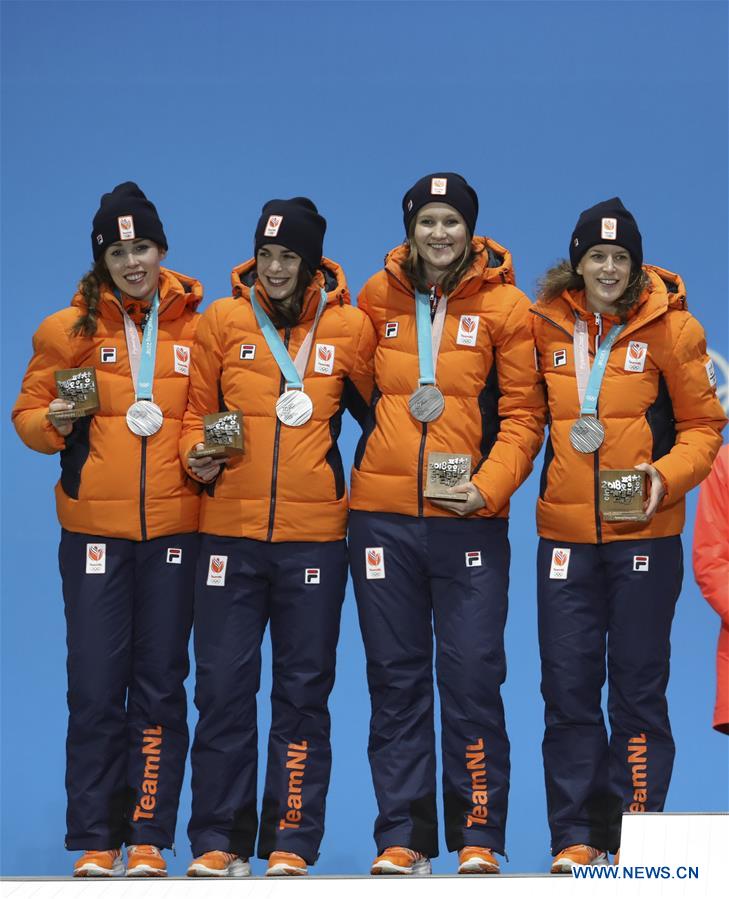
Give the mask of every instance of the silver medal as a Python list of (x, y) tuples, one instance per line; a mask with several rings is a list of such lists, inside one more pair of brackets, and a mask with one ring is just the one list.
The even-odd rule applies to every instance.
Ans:
[(150, 400), (138, 400), (129, 407), (126, 416), (126, 421), (129, 428), (135, 435), (142, 437), (149, 437), (158, 432), (162, 426), (163, 420), (163, 413), (159, 406)]
[(604, 440), (605, 434), (604, 428), (601, 422), (595, 416), (583, 416), (574, 422), (570, 430), (569, 435), (570, 443), (575, 450), (581, 453), (592, 453), (599, 449)]
[(444, 410), (445, 402), (443, 395), (437, 387), (433, 385), (424, 385), (417, 388), (408, 400), (409, 409), (413, 417), (420, 422), (431, 422), (438, 418)]
[(282, 423), (291, 427), (298, 427), (308, 422), (313, 413), (313, 403), (309, 396), (302, 390), (289, 390), (280, 396), (276, 402), (276, 415)]

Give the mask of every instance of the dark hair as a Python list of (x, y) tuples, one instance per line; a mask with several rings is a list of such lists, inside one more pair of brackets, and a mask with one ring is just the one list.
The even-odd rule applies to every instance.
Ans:
[[(402, 266), (405, 273), (416, 290), (420, 292), (427, 292), (430, 284), (425, 272), (425, 267), (415, 244), (414, 235), (417, 219), (417, 215), (410, 223), (406, 245), (408, 249), (408, 255)], [(473, 263), (476, 254), (472, 249), (470, 233), (466, 227), (467, 242), (461, 258), (452, 266), (444, 272), (437, 282), (444, 294), (449, 295), (454, 290)]]
[(295, 286), (292, 295), (283, 301), (279, 301), (269, 298), (272, 309), (271, 321), (277, 329), (295, 326), (298, 322), (302, 311), (304, 296), (314, 277), (314, 273), (302, 259), (300, 264)]
[[(576, 292), (584, 290), (585, 286), (583, 277), (576, 272), (568, 260), (563, 259), (546, 271), (537, 282), (537, 298), (547, 303), (552, 301), (565, 291)], [(634, 269), (625, 291), (615, 305), (615, 311), (622, 319), (629, 310), (638, 300), (642, 292), (650, 284), (650, 279), (642, 268)]]
[(105, 262), (103, 256), (95, 261), (93, 266), (80, 280), (78, 288), (86, 303), (86, 311), (80, 316), (71, 329), (71, 335), (76, 336), (92, 337), (96, 332), (97, 328), (98, 306), (101, 286), (111, 286), (113, 282)]

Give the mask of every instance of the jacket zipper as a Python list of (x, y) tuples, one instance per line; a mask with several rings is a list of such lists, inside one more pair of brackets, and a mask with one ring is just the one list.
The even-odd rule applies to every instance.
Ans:
[[(593, 453), (594, 459), (593, 471), (594, 473), (594, 512), (597, 542), (598, 544), (602, 544), (602, 529), (599, 508), (599, 448)], [(600, 313), (594, 313), (595, 321), (597, 327), (597, 331), (595, 339), (595, 357), (597, 357), (601, 341), (602, 331), (602, 321)], [(599, 400), (596, 409), (596, 416), (599, 421)]]
[(528, 310), (533, 314), (541, 318), (555, 327), (567, 335), (571, 339), (573, 339), (573, 335), (567, 329), (562, 326), (558, 324), (553, 320), (545, 315), (533, 309)]
[(145, 506), (146, 480), (146, 471), (147, 437), (142, 437), (141, 442), (140, 486), (140, 516), (141, 538), (145, 542), (147, 539), (147, 530)]
[(422, 518), (424, 513), (423, 506), (423, 476), (424, 454), (425, 447), (427, 436), (427, 422), (422, 422), (422, 432), (419, 451), (418, 462), (418, 516)]
[[(277, 475), (279, 451), (280, 435), (282, 424), (277, 415), (276, 420), (271, 485), (271, 493), (269, 511), (269, 516), (267, 536), (267, 541), (271, 543), (273, 533), (276, 503)], [(291, 333), (290, 327), (285, 328), (284, 345), (288, 349)], [(279, 396), (284, 392), (285, 384), (285, 378), (282, 372), (280, 380)]]

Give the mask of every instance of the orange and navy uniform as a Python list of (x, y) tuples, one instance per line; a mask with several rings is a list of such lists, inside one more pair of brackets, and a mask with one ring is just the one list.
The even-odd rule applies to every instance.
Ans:
[[(67, 829), (65, 844), (69, 850), (108, 849), (127, 843), (172, 847), (188, 742), (185, 679), (189, 670), (188, 645), (192, 621), (193, 581), (198, 549), (199, 484), (189, 479), (180, 463), (178, 451), (202, 287), (195, 279), (161, 268), (159, 283), (159, 314), (153, 395), (165, 418), (158, 433), (142, 438), (129, 431), (125, 413), (135, 401), (121, 305), (141, 333), (147, 308), (131, 298), (118, 299), (109, 287), (100, 287), (96, 333), (91, 336), (73, 335), (72, 328), (86, 310), (86, 300), (78, 293), (69, 307), (45, 318), (34, 337), (32, 357), (12, 416), (16, 429), (29, 448), (48, 454), (60, 452), (61, 477), (56, 487), (57, 512), (62, 528), (59, 556), (67, 625), (69, 718), (66, 748)], [(70, 435), (62, 437), (46, 418), (49, 404), (56, 396), (55, 371), (89, 366), (95, 370), (100, 409), (92, 415), (75, 420)]]
[[(274, 542), (338, 540), (346, 534), (347, 494), (341, 458), (336, 445), (345, 404), (359, 418), (365, 416), (372, 389), (370, 362), (376, 340), (369, 319), (352, 305), (344, 274), (338, 264), (324, 258), (304, 298), (300, 321), (281, 334), (293, 360), (313, 323), (322, 287), (327, 292), (327, 304), (320, 319), (304, 379), (304, 389), (313, 401), (313, 418), (302, 428), (285, 427), (276, 417), (275, 402), (283, 391), (283, 378), (257, 323), (250, 299), (250, 288), (255, 282), (255, 260), (249, 260), (232, 271), (233, 295), (214, 302), (202, 315), (192, 367), (189, 400), (179, 452), (185, 465), (190, 452), (203, 439), (202, 416), (227, 409), (242, 411), (245, 450), (241, 456), (231, 458), (213, 487), (202, 497), (200, 532)], [(260, 283), (256, 287), (256, 297), (270, 315), (271, 306)]]
[[(378, 333), (374, 364), (375, 385), (369, 417), (356, 453), (352, 481), (349, 547), (351, 566), (368, 663), (367, 672), (372, 704), (369, 758), (380, 812), (374, 828), (378, 852), (398, 844), (432, 856), (438, 854), (432, 673), (433, 627), (435, 631), (441, 709), (446, 842), (451, 851), (475, 844), (503, 854), (509, 777), (509, 750), (500, 691), (505, 675), (503, 636), (507, 604), (509, 553), (507, 522), (510, 497), (528, 475), (541, 444), (546, 412), (529, 325), (529, 300), (515, 287), (510, 252), (489, 238), (473, 238), (474, 263), (447, 298), (446, 315), (434, 379), (446, 402), (441, 416), (425, 424), (412, 417), (407, 401), (418, 385), (419, 368), (414, 289), (403, 268), (409, 250), (401, 245), (388, 255), (384, 269), (368, 280), (358, 299)], [(471, 455), (473, 480), (486, 506), (463, 519), (424, 498), (429, 452)]]
[[(540, 369), (547, 385), (550, 424), (537, 511), (538, 534), (546, 539), (589, 543), (671, 536), (682, 532), (685, 515), (684, 495), (705, 478), (721, 443), (720, 433), (726, 420), (716, 395), (712, 365), (701, 325), (688, 311), (684, 283), (679, 276), (654, 266), (643, 266), (651, 282), (627, 317), (627, 325), (612, 348), (599, 397), (598, 416), (605, 427), (605, 441), (596, 454), (575, 453), (569, 442), (569, 430), (579, 415), (573, 348), (574, 323), (578, 316), (588, 323), (590, 356), (594, 359), (596, 340), (605, 337), (618, 318), (587, 312), (583, 292), (567, 293), (548, 302), (540, 300), (532, 308), (532, 325)], [(643, 461), (656, 465), (667, 492), (654, 518), (646, 523), (601, 521), (596, 504), (596, 481), (599, 469), (627, 469)]]
[[(232, 273), (233, 295), (213, 303), (204, 313), (198, 333), (180, 451), (184, 464), (196, 443), (203, 442), (202, 419), (208, 413), (234, 409), (242, 412), (244, 452), (232, 457), (203, 495), (200, 516), (201, 546), (195, 589), (196, 702), (200, 715), (192, 750), (193, 800), (188, 832), (194, 856), (213, 850), (231, 851), (244, 858), (253, 854), (258, 830), (258, 855), (266, 859), (274, 851), (290, 851), (315, 863), (324, 829), (324, 812), (331, 762), (327, 700), (333, 685), (341, 609), (347, 578), (347, 492), (337, 440), (345, 407), (360, 421), (366, 416), (372, 387), (371, 362), (376, 337), (368, 317), (351, 305), (344, 273), (336, 263), (324, 258), (304, 296), (298, 323), (278, 330), (292, 360), (313, 325), (323, 289), (327, 295), (303, 379), (303, 389), (313, 402), (313, 416), (299, 427), (286, 426), (276, 416), (276, 402), (285, 389), (285, 380), (257, 322), (251, 302), (251, 288), (268, 315), (274, 312), (256, 273), (255, 259), (236, 267)], [(269, 622), (273, 661), (272, 713), (265, 786), (258, 829), (256, 790), (258, 747), (255, 698), (260, 685), (261, 641)]]
[[(165, 419), (159, 433), (142, 440), (129, 430), (125, 416), (135, 399), (126, 346), (121, 304), (110, 288), (102, 288), (98, 308), (97, 331), (92, 337), (71, 335), (71, 329), (85, 309), (85, 299), (77, 293), (69, 307), (45, 318), (33, 338), (33, 353), (12, 416), (18, 434), (30, 448), (43, 453), (61, 452), (61, 477), (55, 489), (59, 521), (65, 530), (140, 541), (175, 533), (197, 531), (200, 487), (188, 478), (179, 463), (177, 451), (187, 399), (188, 375), (199, 316), (196, 310), (203, 296), (200, 282), (163, 268), (160, 275), (159, 331), (154, 378), (154, 400), (161, 408)], [(47, 419), (48, 404), (57, 396), (54, 372), (77, 367), (95, 368), (100, 408), (94, 415), (77, 421), (70, 435), (63, 438)], [(127, 313), (140, 324), (144, 314), (138, 302), (126, 301)]]
[(721, 448), (715, 460), (711, 472), (701, 487), (694, 529), (693, 564), (695, 577), (703, 595), (721, 619), (721, 625), (717, 650), (717, 692), (712, 726), (719, 732), (729, 734), (729, 445), (725, 444)]
[[(620, 845), (621, 812), (658, 812), (664, 808), (675, 752), (667, 709), (671, 625), (682, 582), (683, 556), (680, 535), (684, 524), (685, 494), (706, 476), (720, 445), (725, 416), (716, 396), (715, 381), (702, 327), (687, 310), (685, 286), (678, 275), (646, 264), (649, 284), (625, 318), (626, 325), (611, 349), (597, 403), (597, 415), (605, 429), (604, 443), (593, 453), (578, 453), (569, 442), (570, 428), (580, 415), (573, 343), (576, 320), (587, 322), (590, 360), (618, 318), (587, 311), (584, 291), (566, 292), (550, 301), (540, 299), (532, 308), (532, 324), (540, 371), (545, 381), (549, 411), (549, 430), (538, 503), (538, 618), (545, 719), (543, 747), (548, 813), (553, 853), (580, 843), (615, 852)], [(601, 470), (629, 469), (646, 462), (656, 468), (666, 492), (651, 521), (604, 521), (599, 510), (598, 478)], [(611, 730), (608, 738), (601, 703), (607, 649), (609, 689), (607, 707)]]
[(408, 249), (401, 245), (388, 254), (384, 268), (367, 281), (357, 303), (372, 319), (378, 338), (374, 361), (375, 384), (371, 417), (357, 451), (352, 477), (352, 509), (409, 515), (448, 516), (452, 514), (422, 500), (426, 474), (424, 461), (428, 451), (471, 454), (474, 483), (487, 503), (475, 516), (507, 518), (510, 497), (529, 474), (542, 440), (545, 417), (544, 395), (535, 369), (533, 345), (528, 326), (529, 300), (515, 286), (510, 252), (489, 238), (475, 237), (472, 243), (476, 261), (449, 297), (435, 381), (446, 399), (443, 415), (425, 426), (411, 416), (407, 401), (418, 384), (419, 372), (413, 288), (403, 269)]

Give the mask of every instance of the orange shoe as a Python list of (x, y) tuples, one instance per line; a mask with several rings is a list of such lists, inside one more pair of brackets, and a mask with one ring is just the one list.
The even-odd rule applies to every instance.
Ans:
[(607, 864), (607, 853), (596, 848), (583, 844), (578, 844), (564, 848), (558, 853), (551, 866), (550, 874), (567, 874), (571, 873), (573, 865), (585, 866)]
[(153, 845), (127, 845), (127, 864), (126, 877), (167, 877), (166, 863), (159, 849)]
[(476, 846), (464, 846), (459, 853), (459, 861), (458, 874), (500, 874), (500, 867), (498, 862), (490, 849)]
[(273, 851), (269, 857), (266, 876), (299, 876), (308, 874), (307, 864), (301, 856), (293, 853), (282, 851)]
[(237, 854), (218, 850), (213, 850), (204, 853), (192, 861), (186, 873), (188, 877), (237, 877), (250, 876), (251, 870), (248, 858), (242, 860)]
[(431, 874), (431, 866), (430, 859), (424, 855), (408, 848), (396, 846), (389, 847), (375, 859), (370, 871), (372, 875), (425, 875)]
[(87, 850), (74, 864), (73, 877), (105, 877), (120, 876), (124, 874), (124, 865), (120, 848), (111, 850)]

